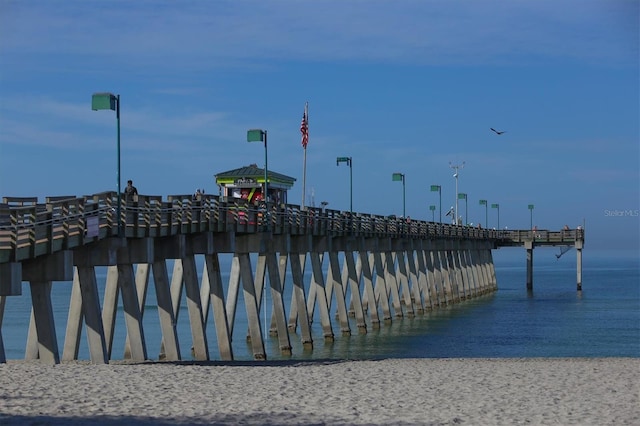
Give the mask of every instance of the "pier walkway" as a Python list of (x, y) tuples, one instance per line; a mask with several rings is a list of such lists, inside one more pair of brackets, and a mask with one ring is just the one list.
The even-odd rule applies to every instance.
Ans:
[[(149, 360), (142, 321), (152, 274), (162, 339), (158, 358), (173, 361), (183, 359), (176, 324), (183, 293), (186, 297), (192, 339), (191, 357), (196, 360), (210, 360), (206, 329), (212, 321), (221, 360), (233, 360), (232, 340), (240, 291), (249, 327), (247, 335), (255, 359), (267, 359), (263, 329), (278, 341), (281, 354), (292, 355), (291, 334), (299, 337), (305, 349), (313, 349), (312, 327), (319, 326), (325, 341), (333, 341), (336, 327), (342, 335), (349, 335), (354, 327), (359, 334), (403, 316), (411, 316), (497, 291), (497, 285), (491, 250), (501, 247), (525, 246), (528, 260), (527, 286), (532, 285), (533, 247), (549, 245), (574, 246), (578, 254), (578, 290), (581, 286), (581, 253), (585, 236), (582, 229), (555, 231), (501, 231), (318, 208), (289, 205), (271, 206), (267, 209), (212, 195), (137, 196), (118, 207), (115, 191), (80, 197), (70, 196), (46, 197), (44, 204), (32, 197), (4, 197), (0, 206), (0, 362), (6, 362), (2, 333), (2, 321), (6, 303), (22, 294), (22, 282), (29, 282), (32, 310), (25, 357), (51, 363), (77, 359), (82, 329), (84, 324), (92, 363), (109, 363), (118, 305), (122, 304), (127, 333), (125, 359)], [(51, 297), (56, 281), (73, 282), (62, 355), (58, 347)], [(228, 283), (223, 281), (219, 254), (232, 254)], [(95, 267), (107, 267), (106, 283), (97, 283)], [(270, 291), (272, 306), (261, 306), (265, 291)], [(199, 277), (196, 256), (205, 262)], [(290, 307), (285, 307), (285, 294), (290, 295)], [(321, 321), (313, 321), (316, 309)], [(312, 272), (305, 275), (306, 265)]]

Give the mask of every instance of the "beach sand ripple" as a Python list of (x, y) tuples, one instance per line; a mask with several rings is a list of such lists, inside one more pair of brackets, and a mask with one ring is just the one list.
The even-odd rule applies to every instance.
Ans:
[(365, 361), (309, 361), (141, 363), (114, 362), (108, 365), (92, 365), (85, 362), (64, 363), (54, 366), (24, 361), (12, 361), (0, 365), (0, 424), (5, 425), (200, 425), (511, 425), (515, 424), (590, 425), (640, 425), (640, 359), (634, 358), (534, 358), (530, 359), (392, 359)]

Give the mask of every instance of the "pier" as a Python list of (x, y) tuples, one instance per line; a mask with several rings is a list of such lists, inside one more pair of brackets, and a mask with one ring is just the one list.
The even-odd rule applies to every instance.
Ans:
[[(158, 359), (180, 361), (185, 353), (175, 326), (181, 299), (186, 296), (192, 341), (191, 357), (196, 360), (210, 360), (206, 328), (213, 325), (221, 360), (233, 360), (232, 339), (240, 291), (248, 323), (247, 337), (255, 359), (266, 359), (265, 332), (277, 339), (281, 354), (291, 355), (291, 337), (296, 336), (305, 348), (313, 349), (312, 327), (320, 327), (325, 341), (332, 341), (336, 334), (363, 333), (392, 321), (485, 295), (498, 290), (491, 251), (501, 247), (525, 247), (527, 255), (527, 288), (533, 288), (533, 248), (540, 246), (575, 246), (577, 253), (577, 284), (580, 291), (584, 230), (540, 231), (525, 230), (503, 231), (286, 204), (264, 206), (215, 195), (135, 196), (133, 200), (120, 200), (115, 191), (91, 195), (46, 197), (43, 204), (33, 197), (4, 197), (0, 209), (0, 362), (7, 362), (1, 333), (5, 304), (22, 295), (22, 282), (29, 282), (32, 312), (24, 357), (52, 364), (78, 359), (81, 330), (85, 327), (91, 363), (109, 363), (118, 304), (122, 302), (127, 334), (125, 358), (142, 361), (150, 358), (145, 342), (142, 321), (150, 278), (152, 274), (162, 338)], [(57, 280), (73, 282), (63, 347), (59, 349), (50, 299)], [(223, 282), (219, 255), (232, 254), (229, 282)], [(98, 284), (95, 267), (107, 267), (106, 282)], [(263, 293), (269, 291), (273, 305), (262, 307)], [(199, 277), (195, 259), (202, 259), (205, 265)], [(104, 298), (100, 300), (99, 284), (104, 286)], [(285, 294), (291, 295), (289, 306), (285, 306)], [(311, 321), (316, 310), (321, 321)], [(308, 264), (312, 273), (304, 275)]]

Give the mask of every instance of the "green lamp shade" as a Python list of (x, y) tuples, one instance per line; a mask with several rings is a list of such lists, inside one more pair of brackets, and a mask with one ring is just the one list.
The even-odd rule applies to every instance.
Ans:
[(116, 110), (116, 96), (110, 93), (96, 93), (92, 95), (92, 110)]
[(263, 142), (264, 140), (264, 136), (265, 132), (263, 130), (259, 129), (252, 129), (247, 131), (247, 141), (250, 142), (254, 142), (258, 141), (259, 142)]

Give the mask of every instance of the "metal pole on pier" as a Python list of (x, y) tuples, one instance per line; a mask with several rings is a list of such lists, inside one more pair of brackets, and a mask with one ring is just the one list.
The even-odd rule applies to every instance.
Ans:
[(455, 189), (456, 193), (455, 206), (455, 217), (454, 224), (458, 225), (458, 197), (459, 199), (458, 192), (458, 183), (459, 169), (463, 168), (465, 164), (464, 160), (461, 165), (455, 165), (450, 162), (449, 164), (451, 168), (455, 170), (455, 172), (453, 176), (455, 179), (456, 188)]
[(101, 92), (92, 94), (92, 108), (94, 111), (107, 109), (116, 111), (117, 125), (117, 205), (117, 232), (118, 236), (122, 236), (121, 217), (121, 161), (120, 138), (120, 94), (116, 95), (106, 92)]

